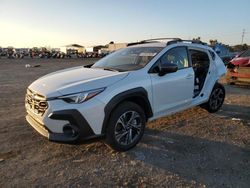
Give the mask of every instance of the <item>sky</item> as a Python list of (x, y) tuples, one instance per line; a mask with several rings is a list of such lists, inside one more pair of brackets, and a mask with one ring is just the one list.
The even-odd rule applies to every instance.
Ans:
[(0, 0), (0, 46), (5, 47), (9, 46), (20, 47), (48, 46), (53, 47), (59, 47), (69, 44), (76, 43), (84, 46), (101, 45), (105, 45), (111, 41), (118, 42), (133, 42), (151, 38), (164, 37), (177, 37), (185, 39), (191, 39), (195, 37), (201, 37), (201, 40), (207, 42), (211, 39), (216, 39), (221, 42), (232, 45), (241, 44), (242, 33), (245, 28), (244, 43), (250, 44), (250, 18), (249, 14), (250, 6), (250, 0), (147, 0)]

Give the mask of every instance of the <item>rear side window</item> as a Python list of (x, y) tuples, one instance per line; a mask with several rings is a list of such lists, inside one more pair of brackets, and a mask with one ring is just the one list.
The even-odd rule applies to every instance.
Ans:
[(189, 67), (189, 64), (187, 51), (186, 47), (177, 47), (172, 49), (171, 49), (164, 54), (161, 58), (161, 62), (164, 63), (164, 62), (169, 63), (173, 63), (177, 65), (179, 70), (180, 69), (181, 69)]
[(209, 51), (209, 52), (211, 56), (213, 61), (214, 61), (216, 56), (214, 52), (210, 50)]

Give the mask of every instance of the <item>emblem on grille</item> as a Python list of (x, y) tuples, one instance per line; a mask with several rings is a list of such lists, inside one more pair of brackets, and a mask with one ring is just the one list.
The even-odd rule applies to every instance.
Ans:
[(46, 101), (45, 97), (44, 97), (41, 95), (35, 93), (30, 90), (27, 90), (26, 99), (25, 98), (26, 107), (33, 112), (33, 113), (38, 114), (42, 116), (45, 112), (48, 107), (47, 101)]

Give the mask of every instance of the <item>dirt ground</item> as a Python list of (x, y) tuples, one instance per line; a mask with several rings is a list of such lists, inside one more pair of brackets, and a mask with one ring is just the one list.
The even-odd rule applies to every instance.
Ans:
[[(0, 59), (0, 187), (32, 187), (36, 186), (91, 187), (198, 187), (250, 187), (250, 87), (242, 86), (225, 86), (227, 94), (222, 110), (214, 114), (210, 114), (201, 108), (197, 107), (148, 123), (143, 140), (133, 149), (124, 153), (115, 152), (110, 149), (100, 140), (95, 140), (79, 145), (69, 145), (50, 142), (34, 131), (25, 120), (24, 97), (27, 86), (34, 80), (47, 73), (61, 69), (90, 63), (96, 59), (69, 59), (59, 60), (33, 59), (14, 60)], [(35, 65), (40, 63), (41, 67), (35, 67), (25, 68), (25, 64)]]

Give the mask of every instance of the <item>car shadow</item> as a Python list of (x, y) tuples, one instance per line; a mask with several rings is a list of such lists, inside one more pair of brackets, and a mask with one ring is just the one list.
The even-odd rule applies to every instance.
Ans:
[(176, 174), (189, 181), (193, 181), (204, 184), (210, 187), (249, 187), (250, 183), (250, 149), (243, 148), (230, 144), (196, 137), (177, 134), (149, 129), (147, 129), (141, 143), (133, 150), (127, 152), (131, 159), (138, 160), (142, 162), (175, 174)]
[(226, 118), (243, 120), (244, 121), (250, 121), (250, 107), (246, 106), (239, 105), (227, 104), (223, 104), (222, 108), (216, 113), (217, 115), (226, 117)]

